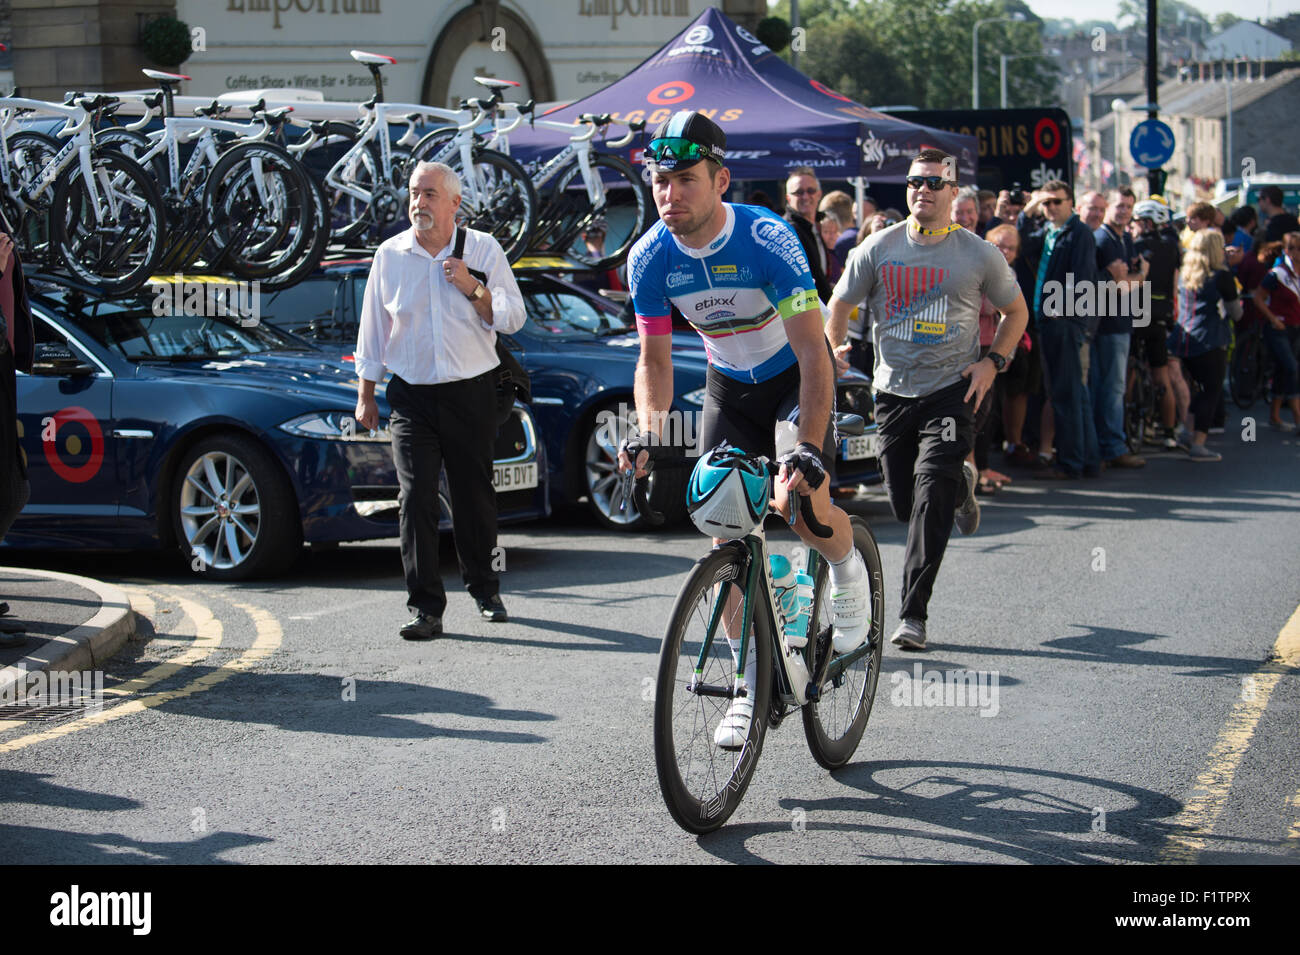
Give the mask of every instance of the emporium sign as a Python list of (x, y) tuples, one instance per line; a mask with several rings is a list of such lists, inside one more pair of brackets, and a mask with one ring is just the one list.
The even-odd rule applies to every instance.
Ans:
[(273, 15), (273, 28), (280, 29), (284, 26), (281, 21), (282, 15), (295, 14), (342, 15), (377, 15), (381, 13), (379, 0), (227, 0), (228, 5), (225, 11), (235, 13), (269, 13)]

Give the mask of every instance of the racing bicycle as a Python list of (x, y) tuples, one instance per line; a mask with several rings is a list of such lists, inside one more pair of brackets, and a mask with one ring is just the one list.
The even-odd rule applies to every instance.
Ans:
[[(806, 571), (815, 583), (807, 640), (802, 648), (789, 647), (774, 592), (767, 543), (762, 521), (746, 538), (724, 542), (695, 564), (678, 593), (661, 647), (654, 706), (654, 754), (661, 791), (674, 821), (693, 834), (719, 829), (737, 808), (754, 774), (765, 736), (795, 710), (800, 710), (807, 743), (816, 762), (830, 771), (844, 766), (852, 757), (865, 730), (875, 696), (882, 658), (884, 613), (883, 574), (878, 546), (866, 521), (852, 515), (853, 543), (865, 563), (869, 587), (870, 627), (864, 644), (850, 653), (836, 654), (832, 645), (833, 621), (828, 563), (815, 550), (808, 550)], [(719, 747), (714, 734), (734, 698), (748, 694), (743, 665), (754, 642), (754, 713), (746, 740), (737, 750)], [(697, 459), (672, 456), (673, 448), (651, 448), (648, 468), (687, 467)], [(816, 519), (809, 496), (798, 497), (803, 521), (820, 537), (829, 537), (832, 531)], [(840, 415), (836, 424), (841, 434), (863, 433), (866, 426), (858, 415)], [(643, 479), (631, 491), (641, 513), (652, 514)], [(767, 471), (769, 482), (780, 466), (764, 456), (751, 459)], [(734, 654), (729, 641), (739, 634), (740, 648)]]

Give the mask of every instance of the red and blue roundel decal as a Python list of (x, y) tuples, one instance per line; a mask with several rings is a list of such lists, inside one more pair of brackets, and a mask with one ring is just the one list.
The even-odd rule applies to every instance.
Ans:
[(684, 81), (670, 81), (653, 88), (647, 95), (647, 100), (652, 104), (664, 106), (674, 106), (692, 97), (696, 93), (693, 85)]
[[(104, 443), (102, 431), (98, 422), (91, 412), (81, 406), (71, 406), (60, 410), (53, 417), (54, 434), (52, 440), (41, 440), (44, 455), (52, 470), (61, 478), (72, 483), (84, 483), (92, 479), (102, 467), (104, 456)], [(75, 464), (64, 462), (63, 454), (77, 460), (85, 453), (88, 442), (89, 450), (85, 460)]]

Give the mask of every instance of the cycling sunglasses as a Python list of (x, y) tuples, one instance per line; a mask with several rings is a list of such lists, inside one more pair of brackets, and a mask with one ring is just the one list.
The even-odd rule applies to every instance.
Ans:
[(660, 138), (651, 141), (646, 150), (646, 156), (655, 162), (670, 161), (697, 161), (709, 158), (722, 165), (722, 160), (714, 154), (713, 148), (682, 138)]
[(907, 186), (914, 190), (918, 190), (924, 185), (932, 191), (936, 192), (948, 185), (957, 185), (957, 181), (944, 179), (942, 176), (909, 176), (905, 181)]

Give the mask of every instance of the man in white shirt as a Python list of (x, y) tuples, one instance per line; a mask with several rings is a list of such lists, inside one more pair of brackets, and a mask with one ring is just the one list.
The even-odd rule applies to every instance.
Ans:
[[(507, 620), (492, 559), (497, 537), (496, 495), (492, 483), (495, 422), (495, 332), (516, 332), (526, 321), (524, 302), (501, 246), (488, 234), (466, 229), (464, 259), (452, 258), (461, 188), (456, 172), (443, 164), (420, 162), (411, 175), (409, 210), (412, 228), (385, 241), (377, 248), (365, 292), (355, 358), (359, 381), (356, 417), (361, 426), (372, 430), (380, 424), (374, 389), (387, 370), (393, 373), (387, 389), (393, 455), (401, 488), (400, 534), (409, 608), (416, 616), (401, 629), (403, 639), (429, 639), (441, 633), (446, 597), (438, 572), (439, 472), (445, 468), (451, 499), (454, 538), (464, 581), (483, 618), (498, 622)], [(487, 275), (487, 282), (478, 281), (470, 270)]]

